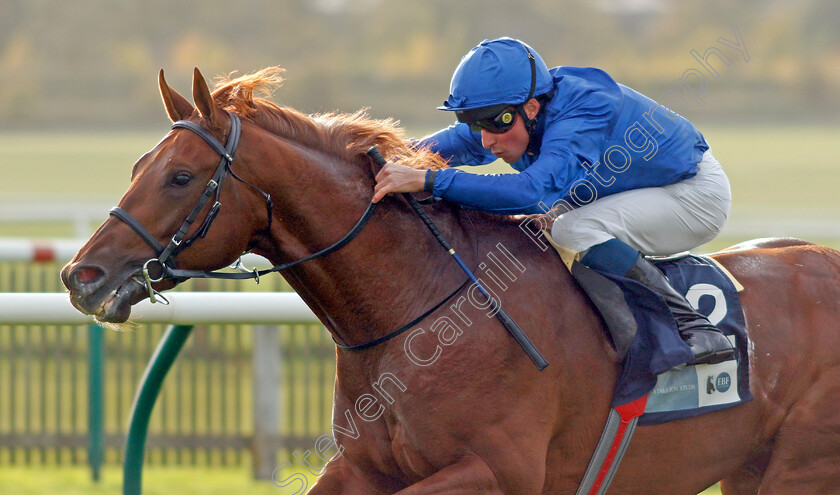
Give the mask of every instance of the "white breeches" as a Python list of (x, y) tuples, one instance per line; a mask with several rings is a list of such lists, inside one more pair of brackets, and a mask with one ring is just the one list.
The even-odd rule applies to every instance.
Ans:
[(711, 150), (707, 150), (698, 164), (698, 173), (693, 177), (672, 185), (631, 190), (608, 196), (563, 214), (556, 219), (552, 226), (551, 233), (553, 240), (560, 245), (575, 252), (582, 252), (595, 245), (617, 238), (647, 255), (668, 255), (690, 250), (715, 238), (727, 220), (731, 204), (731, 195), (729, 182), (719, 162), (713, 157)]

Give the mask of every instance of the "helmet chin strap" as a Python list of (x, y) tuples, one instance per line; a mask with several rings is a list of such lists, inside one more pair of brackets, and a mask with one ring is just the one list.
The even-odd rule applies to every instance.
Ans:
[(532, 120), (525, 111), (524, 106), (534, 95), (536, 80), (536, 75), (535, 58), (528, 47), (524, 46), (528, 54), (530, 65), (531, 76), (529, 94), (523, 103), (517, 106), (518, 113), (522, 116), (524, 124), (529, 136), (533, 135), (537, 122), (538, 112)]

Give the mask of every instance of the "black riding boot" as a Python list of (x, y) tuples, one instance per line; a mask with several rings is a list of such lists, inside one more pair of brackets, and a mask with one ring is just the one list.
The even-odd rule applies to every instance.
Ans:
[(731, 343), (718, 328), (711, 324), (707, 318), (693, 309), (686, 299), (673, 288), (668, 280), (660, 270), (640, 255), (625, 276), (641, 283), (658, 293), (663, 297), (676, 320), (680, 336), (689, 346), (695, 357), (686, 365), (707, 364), (715, 364), (734, 358), (734, 348)]

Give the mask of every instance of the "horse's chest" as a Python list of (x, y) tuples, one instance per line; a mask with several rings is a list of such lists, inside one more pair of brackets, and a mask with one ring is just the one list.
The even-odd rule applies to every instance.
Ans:
[(392, 454), (395, 462), (403, 473), (410, 477), (421, 479), (429, 476), (436, 471), (435, 467), (431, 464), (418, 448), (409, 441), (404, 428), (401, 424), (397, 423), (394, 425), (389, 425), (389, 430), (391, 437), (390, 445)]
[[(386, 478), (400, 480), (404, 483), (414, 483), (433, 474), (437, 469), (430, 462), (429, 458), (410, 438), (404, 426), (390, 420), (381, 419), (377, 422), (360, 425), (358, 438), (342, 444), (346, 449), (344, 453), (349, 461), (366, 471), (378, 473)], [(373, 481), (378, 478), (374, 476)]]

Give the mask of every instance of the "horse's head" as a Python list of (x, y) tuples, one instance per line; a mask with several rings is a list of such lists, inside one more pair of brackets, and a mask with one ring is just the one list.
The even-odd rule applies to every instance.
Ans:
[[(83, 313), (95, 315), (102, 322), (123, 322), (129, 317), (132, 305), (149, 296), (150, 289), (163, 290), (176, 286), (177, 279), (157, 280), (162, 264), (173, 266), (177, 260), (178, 268), (204, 270), (215, 269), (231, 263), (248, 248), (254, 234), (265, 230), (270, 218), (270, 212), (238, 216), (237, 211), (265, 212), (265, 198), (254, 192), (256, 188), (239, 179), (243, 160), (237, 159), (231, 169), (227, 154), (233, 155), (239, 135), (239, 119), (234, 114), (224, 111), (214, 99), (201, 73), (195, 69), (192, 90), (195, 107), (166, 84), (162, 69), (159, 75), (160, 92), (168, 115), (175, 124), (172, 131), (133, 166), (131, 185), (110, 216), (61, 272), (62, 281), (69, 290), (72, 304)], [(238, 180), (222, 180), (232, 175)]]

